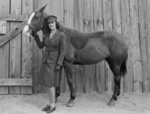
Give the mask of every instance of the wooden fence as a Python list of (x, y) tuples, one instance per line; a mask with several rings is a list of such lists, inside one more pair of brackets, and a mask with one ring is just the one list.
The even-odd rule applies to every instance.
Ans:
[[(150, 0), (32, 0), (1, 0), (3, 4), (0, 4), (0, 19), (6, 21), (6, 31), (13, 29), (17, 25), (18, 21), (17, 22), (12, 19), (5, 20), (9, 17), (13, 18), (13, 16), (20, 20), (19, 22), (26, 21), (26, 20), (23, 16), (30, 14), (34, 10), (41, 7), (47, 3), (46, 12), (49, 14), (53, 14), (57, 16), (59, 21), (67, 27), (76, 29), (83, 32), (90, 32), (106, 30), (112, 30), (121, 33), (127, 37), (126, 40), (129, 46), (129, 53), (127, 66), (128, 72), (126, 76), (122, 78), (121, 85), (121, 92), (150, 92), (150, 12)], [(23, 78), (27, 79), (28, 77), (33, 79), (33, 88), (35, 92), (40, 91), (45, 91), (45, 86), (37, 84), (37, 76), (39, 72), (42, 59), (42, 52), (38, 48), (35, 42), (31, 38), (31, 41), (21, 34), (20, 34), (0, 48), (0, 78), (18, 78)], [(113, 75), (108, 66), (104, 61), (95, 65), (86, 66), (74, 66), (74, 74), (73, 78), (77, 92), (85, 92), (96, 91), (100, 93), (106, 91), (113, 92)], [(26, 87), (18, 86), (12, 87), (10, 86), (0, 87), (0, 92), (13, 93), (20, 93), (24, 89), (32, 91)], [(68, 92), (68, 86), (66, 80), (65, 74), (64, 73), (61, 82), (62, 92)], [(9, 14), (6, 16), (3, 14)], [(23, 18), (25, 20), (21, 20)]]
[(0, 94), (31, 94), (32, 92), (32, 47), (32, 42), (29, 42), (29, 38), (28, 40), (21, 32), (21, 28), (22, 29), (24, 25), (23, 21), (27, 20), (28, 16), (33, 10), (33, 0), (1, 0), (0, 7), (0, 36), (1, 34), (0, 43)]

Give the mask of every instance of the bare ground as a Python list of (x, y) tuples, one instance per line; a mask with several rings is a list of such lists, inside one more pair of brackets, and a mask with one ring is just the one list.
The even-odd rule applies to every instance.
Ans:
[[(70, 108), (66, 107), (65, 105), (67, 102), (69, 98), (69, 94), (63, 94), (59, 97), (58, 102), (56, 105), (56, 111), (52, 113), (55, 114), (150, 114), (150, 93), (139, 94), (135, 93), (130, 93), (122, 95), (119, 98), (117, 103), (116, 101), (116, 105), (111, 107), (109, 106), (107, 106), (107, 101), (108, 102), (111, 96), (111, 95), (107, 93), (99, 94), (95, 92), (91, 92), (93, 93), (82, 94), (78, 94), (76, 99), (75, 102), (75, 106)], [(46, 113), (41, 111), (42, 108), (48, 103), (48, 99), (46, 94), (42, 93), (44, 94), (26, 95), (0, 95), (0, 114), (46, 114)]]

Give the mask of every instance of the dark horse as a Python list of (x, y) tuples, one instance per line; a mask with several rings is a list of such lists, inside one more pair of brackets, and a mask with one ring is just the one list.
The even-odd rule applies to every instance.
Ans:
[[(112, 96), (112, 97), (108, 103), (108, 105), (114, 105), (117, 98), (120, 94), (120, 86), (121, 76), (124, 76), (127, 71), (126, 67), (126, 63), (128, 54), (128, 46), (125, 42), (125, 37), (122, 35), (118, 33), (110, 31), (102, 31), (91, 33), (83, 33), (73, 29), (71, 29), (64, 27), (60, 24), (59, 26), (59, 30), (65, 33), (65, 34), (67, 38), (67, 49), (63, 65), (66, 75), (68, 84), (71, 92), (70, 99), (68, 103), (72, 103), (74, 101), (75, 97), (75, 91), (72, 80), (72, 74), (73, 76), (72, 70), (72, 66), (75, 65), (88, 65), (95, 64), (102, 61), (102, 60), (106, 60), (110, 68), (114, 75), (114, 81), (115, 83), (114, 88), (114, 92)], [(26, 35), (26, 36), (30, 37), (31, 36), (33, 32), (38, 32), (36, 31), (42, 30), (45, 37), (49, 37), (50, 32), (48, 28), (47, 20), (47, 16), (49, 16), (44, 12), (45, 6), (38, 10), (32, 13), (23, 31)], [(57, 87), (56, 90), (57, 98), (60, 94), (60, 87)]]

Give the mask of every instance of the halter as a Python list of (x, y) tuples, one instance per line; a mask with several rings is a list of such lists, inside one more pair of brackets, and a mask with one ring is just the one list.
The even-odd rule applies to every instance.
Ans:
[(42, 28), (43, 24), (44, 18), (42, 18), (42, 23), (40, 27), (34, 26), (36, 25), (31, 25), (27, 23), (26, 25), (28, 25), (30, 29), (34, 32), (36, 32)]
[(36, 32), (41, 28), (36, 27), (38, 26), (31, 25), (27, 23), (26, 25), (28, 25), (30, 29), (34, 32)]

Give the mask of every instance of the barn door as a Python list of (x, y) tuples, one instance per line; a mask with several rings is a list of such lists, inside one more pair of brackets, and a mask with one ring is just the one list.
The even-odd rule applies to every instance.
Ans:
[[(32, 41), (31, 41), (23, 35), (21, 30), (14, 36), (16, 37), (13, 36), (15, 32), (19, 29), (16, 28), (18, 25), (19, 27), (22, 22), (26, 21), (28, 16), (33, 10), (33, 1), (31, 0), (1, 0), (0, 9), (0, 43), (7, 41), (6, 43), (1, 46), (0, 47), (0, 94), (31, 94), (32, 92)], [(11, 37), (15, 38), (11, 38)]]

